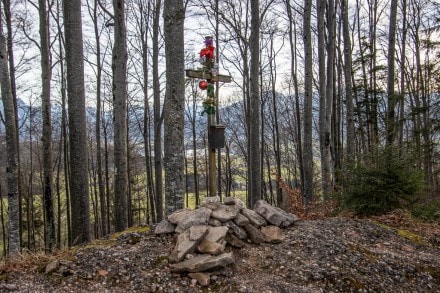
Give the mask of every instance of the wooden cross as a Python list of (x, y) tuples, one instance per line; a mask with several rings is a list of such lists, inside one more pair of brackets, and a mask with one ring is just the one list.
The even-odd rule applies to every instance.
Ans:
[(232, 81), (232, 77), (218, 73), (218, 66), (215, 62), (214, 53), (213, 40), (211, 36), (207, 36), (205, 39), (205, 47), (200, 52), (201, 62), (204, 68), (198, 69), (189, 69), (185, 70), (187, 78), (200, 79), (199, 87), (203, 90), (207, 89), (207, 97), (203, 103), (204, 110), (201, 114), (206, 113), (208, 117), (208, 129), (209, 151), (209, 165), (208, 184), (209, 196), (215, 196), (217, 191), (216, 182), (216, 177), (217, 177), (215, 156), (217, 147), (218, 148), (224, 147), (224, 126), (220, 125), (217, 125), (215, 114), (215, 106), (217, 102), (214, 91), (214, 84), (218, 82), (228, 83)]

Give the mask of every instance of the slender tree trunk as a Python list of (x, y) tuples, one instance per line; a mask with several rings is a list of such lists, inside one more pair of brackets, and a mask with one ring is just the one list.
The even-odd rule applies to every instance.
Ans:
[(95, 116), (96, 122), (95, 126), (96, 148), (97, 171), (98, 189), (99, 195), (100, 217), (101, 222), (100, 231), (100, 236), (106, 236), (109, 232), (107, 225), (107, 219), (106, 202), (103, 172), (102, 161), (102, 153), (101, 130), (101, 117), (102, 97), (101, 93), (102, 77), (102, 69), (100, 36), (99, 32), (98, 23), (98, 1), (100, 0), (95, 0), (93, 8), (93, 17), (94, 29), (96, 45), (96, 112)]
[(164, 19), (164, 28), (166, 63), (166, 89), (164, 105), (164, 156), (165, 178), (166, 182), (165, 187), (166, 213), (169, 214), (184, 207), (185, 182), (184, 177), (184, 90), (184, 21), (185, 15), (184, 4), (182, 0), (165, 0), (163, 17)]
[(394, 83), (395, 75), (395, 52), (396, 36), (397, 16), (398, 0), (391, 0), (390, 11), (390, 17), (388, 37), (388, 50), (387, 63), (388, 67), (387, 82), (387, 88), (388, 104), (387, 115), (386, 119), (387, 145), (392, 146), (394, 143), (396, 135), (395, 130), (396, 130), (395, 121), (395, 115), (396, 97), (394, 88), (395, 82)]
[(313, 89), (312, 85), (313, 79), (312, 49), (311, 24), (311, 14), (312, 0), (305, 0), (304, 3), (303, 29), (304, 51), (305, 56), (304, 77), (304, 135), (303, 152), (304, 174), (304, 200), (306, 204), (310, 204), (313, 199), (313, 156), (312, 133), (312, 103)]
[(114, 181), (115, 199), (114, 205), (115, 211), (115, 231), (122, 231), (128, 227), (128, 209), (127, 190), (128, 186), (127, 151), (127, 91), (126, 87), (127, 73), (127, 58), (126, 37), (125, 14), (125, 0), (113, 0), (114, 16), (115, 23), (114, 30), (114, 43), (112, 60), (113, 76), (113, 100), (114, 122), (114, 137), (115, 145), (114, 149), (115, 173), (115, 183)]
[(55, 235), (55, 219), (53, 207), (53, 194), (52, 151), (52, 133), (51, 110), (51, 91), (50, 93), (52, 71), (51, 66), (49, 40), (49, 31), (48, 16), (46, 4), (46, 0), (39, 0), (40, 35), (41, 67), (42, 65), (42, 92), (41, 96), (42, 100), (43, 131), (42, 135), (43, 153), (43, 198), (45, 215), (46, 219), (45, 226), (45, 249), (50, 252), (54, 247), (56, 242)]
[(151, 11), (150, 0), (146, 12), (144, 6), (140, 3), (141, 25), (140, 32), (141, 30), (142, 54), (142, 61), (144, 77), (143, 79), (144, 109), (144, 130), (143, 134), (144, 140), (144, 149), (147, 178), (147, 197), (149, 208), (150, 206), (150, 212), (146, 219), (149, 224), (150, 216), (154, 224), (157, 220), (156, 215), (155, 196), (152, 163), (151, 148), (151, 116), (148, 93), (149, 76), (148, 67), (148, 40), (147, 36), (149, 29), (149, 25), (148, 16)]
[(14, 106), (7, 60), (8, 60), (8, 53), (6, 44), (6, 40), (2, 34), (2, 30), (0, 28), (0, 73), (1, 93), (3, 105), (5, 123), (6, 135), (7, 159), (7, 182), (8, 204), (8, 238), (9, 242), (8, 251), (10, 258), (18, 254), (20, 250), (20, 231), (19, 226), (20, 222), (19, 207), (19, 199), (18, 186), (19, 182), (18, 175), (18, 153), (16, 120), (15, 115)]
[(327, 27), (328, 34), (327, 47), (326, 87), (325, 96), (324, 122), (320, 130), (321, 134), (321, 159), (322, 183), (324, 198), (327, 198), (331, 193), (333, 189), (332, 176), (333, 168), (333, 164), (331, 156), (331, 145), (332, 137), (331, 128), (333, 111), (334, 97), (334, 87), (335, 81), (334, 76), (336, 55), (335, 57), (335, 39), (336, 35), (335, 30), (335, 19), (336, 17), (334, 4), (334, 0), (328, 0), (327, 19), (328, 20)]
[(399, 144), (398, 148), (402, 155), (403, 149), (404, 130), (405, 100), (405, 78), (404, 74), (406, 70), (406, 57), (405, 59), (406, 51), (406, 47), (407, 25), (407, 0), (402, 0), (402, 15), (403, 13), (402, 29), (401, 55), (400, 74), (400, 96), (399, 103), (400, 109), (398, 122), (399, 130)]
[(348, 0), (341, 0), (342, 20), (343, 32), (344, 52), (344, 67), (345, 95), (347, 112), (346, 115), (346, 143), (347, 155), (349, 159), (352, 158), (355, 152), (354, 146), (355, 140), (354, 115), (353, 93), (352, 84), (352, 58), (351, 45), (349, 24), (348, 15)]
[(87, 147), (86, 128), (84, 74), (82, 30), (81, 9), (81, 1), (64, 1), (63, 6), (65, 37), (66, 51), (68, 104), (70, 157), (70, 185), (72, 213), (72, 244), (78, 244), (85, 243), (90, 241), (90, 216), (88, 178), (87, 173)]
[(162, 146), (162, 126), (163, 118), (161, 112), (161, 94), (159, 78), (159, 26), (161, 6), (161, 0), (156, 0), (155, 3), (153, 23), (153, 40), (152, 38), (153, 48), (152, 59), (153, 65), (153, 78), (154, 112), (154, 161), (155, 183), (156, 198), (157, 220), (158, 222), (162, 221), (164, 216), (163, 193), (163, 169)]
[(259, 86), (260, 56), (260, 50), (259, 45), (260, 41), (259, 37), (260, 31), (260, 21), (259, 0), (251, 0), (251, 25), (250, 46), (249, 46), (251, 54), (250, 69), (250, 135), (249, 139), (250, 151), (249, 163), (250, 173), (250, 202), (252, 207), (261, 197), (261, 184), (262, 178), (260, 140), (260, 97)]
[[(13, 32), (12, 25), (13, 21), (11, 15), (11, 5), (10, 0), (3, 0), (4, 5), (4, 9), (5, 19), (7, 30), (7, 51), (8, 55), (10, 82), (10, 88), (13, 100), (13, 107), (15, 119), (15, 127), (18, 133), (19, 126), (18, 121), (17, 93), (16, 95), (16, 80), (15, 73), (16, 69), (15, 62), (13, 46)], [(17, 134), (16, 141), (17, 148), (16, 152), (17, 156), (18, 174), (18, 209), (19, 233), (20, 243), (23, 243), (22, 237), (23, 235), (21, 227), (22, 227), (22, 203), (21, 180), (20, 159), (19, 142), (19, 138)]]
[(292, 75), (293, 87), (294, 87), (296, 119), (297, 127), (295, 127), (296, 131), (296, 139), (297, 141), (296, 148), (300, 173), (300, 184), (301, 192), (304, 196), (304, 169), (302, 147), (302, 133), (300, 125), (301, 125), (301, 120), (299, 100), (299, 94), (297, 74), (296, 49), (296, 27), (294, 19), (292, 14), (292, 10), (290, 0), (286, 0), (286, 4), (287, 8), (289, 23), (289, 35), (290, 49), (291, 59), (290, 70)]

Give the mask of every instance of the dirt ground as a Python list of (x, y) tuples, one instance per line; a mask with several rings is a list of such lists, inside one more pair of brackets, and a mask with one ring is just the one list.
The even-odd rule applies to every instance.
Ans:
[(387, 216), (363, 219), (336, 217), (298, 221), (294, 226), (284, 229), (285, 239), (282, 243), (256, 245), (248, 243), (242, 249), (226, 248), (234, 253), (235, 264), (222, 269), (207, 273), (210, 277), (209, 285), (201, 286), (185, 274), (171, 274), (167, 256), (175, 243), (175, 235), (157, 236), (150, 232), (129, 232), (121, 234), (113, 240), (102, 240), (74, 250), (59, 252), (49, 256), (41, 254), (24, 255), (15, 261), (2, 264), (0, 268), (0, 292), (212, 292), (398, 292), (440, 292), (440, 227), (433, 224), (420, 224), (399, 213), (395, 213)]

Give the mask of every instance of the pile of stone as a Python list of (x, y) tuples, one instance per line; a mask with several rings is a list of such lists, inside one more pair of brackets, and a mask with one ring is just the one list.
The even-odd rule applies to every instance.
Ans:
[(236, 198), (228, 197), (221, 203), (218, 197), (207, 197), (198, 209), (182, 209), (168, 216), (168, 219), (158, 224), (155, 229), (155, 234), (178, 233), (176, 244), (169, 257), (172, 271), (178, 273), (195, 273), (222, 268), (234, 263), (234, 258), (232, 252), (224, 252), (227, 244), (240, 248), (244, 246), (247, 241), (257, 244), (264, 242), (273, 243), (281, 243), (284, 238), (281, 228), (287, 227), (294, 224), (297, 219), (295, 215), (288, 213), (281, 209), (272, 206), (262, 199), (257, 202), (253, 210), (246, 208), (242, 200)]

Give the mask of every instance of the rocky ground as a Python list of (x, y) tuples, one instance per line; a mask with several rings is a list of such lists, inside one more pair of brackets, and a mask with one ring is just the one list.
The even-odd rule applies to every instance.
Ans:
[(168, 257), (174, 246), (176, 235), (156, 235), (152, 232), (128, 232), (120, 235), (113, 240), (102, 241), (80, 248), (75, 251), (61, 253), (51, 256), (24, 256), (21, 261), (3, 264), (0, 271), (0, 292), (269, 292), (440, 292), (440, 247), (438, 241), (438, 226), (430, 224), (426, 235), (420, 235), (381, 224), (371, 219), (326, 218), (316, 220), (298, 221), (293, 226), (283, 229), (285, 240), (278, 244), (263, 243), (259, 245), (248, 243), (242, 249), (227, 247), (234, 255), (235, 263), (225, 268), (208, 273), (210, 277), (209, 285), (202, 286), (186, 274), (171, 273)]

